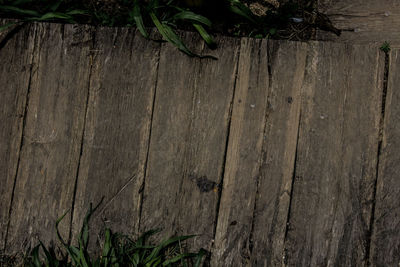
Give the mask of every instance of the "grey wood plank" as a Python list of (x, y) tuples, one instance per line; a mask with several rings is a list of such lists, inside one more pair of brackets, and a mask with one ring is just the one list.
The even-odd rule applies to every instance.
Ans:
[(238, 69), (238, 76), (235, 88), (235, 94), (226, 160), (222, 191), (213, 250), (211, 261), (212, 266), (231, 266), (244, 264), (250, 254), (246, 251), (248, 244), (251, 230), (252, 218), (260, 161), (262, 149), (269, 82), (267, 48), (267, 41), (243, 38), (241, 42), (241, 46)]
[[(300, 101), (300, 91), (304, 74), (305, 60), (307, 52), (305, 44), (284, 42), (276, 42), (270, 41), (268, 47), (266, 41), (261, 44), (244, 40), (242, 44), (239, 65), (238, 79), (233, 110), (223, 189), (212, 261), (213, 266), (236, 266), (250, 264), (257, 266), (264, 264), (268, 266), (272, 264), (276, 265), (282, 258), (284, 236), (290, 197), (291, 184), (299, 121)], [(268, 73), (268, 65), (272, 73)]]
[(299, 125), (303, 83), (306, 70), (306, 61), (309, 47), (305, 43), (270, 41), (271, 78), (270, 93), (268, 103), (267, 117), (263, 148), (262, 163), (259, 175), (259, 181), (256, 196), (256, 204), (253, 224), (251, 261), (254, 266), (278, 266), (282, 264), (287, 219), (289, 211), (293, 175)]
[(400, 3), (395, 0), (383, 0), (379, 1), (371, 0), (340, 0), (336, 1), (330, 0), (319, 0), (318, 5), (319, 11), (327, 14), (335, 26), (344, 30), (339, 38), (331, 32), (317, 31), (317, 40), (330, 40), (338, 42), (348, 42), (360, 44), (376, 43), (378, 46), (385, 41), (390, 42), (393, 46), (400, 47), (400, 37), (397, 30), (400, 26)]
[[(0, 249), (5, 248), (7, 226), (8, 228), (10, 204), (12, 200), (12, 195), (18, 164), (26, 103), (26, 99), (28, 91), (30, 74), (30, 67), (32, 62), (34, 38), (35, 32), (34, 27), (29, 26), (22, 29), (13, 36), (7, 36), (7, 30), (0, 34), (0, 41), (1, 45), (0, 52), (0, 107), (1, 105), (0, 120), (1, 124), (0, 131)], [(7, 21), (1, 20), (0, 25), (5, 25)]]
[[(66, 211), (71, 208), (82, 139), (85, 110), (86, 106), (90, 63), (89, 53), (91, 36), (86, 26), (80, 26), (49, 24), (37, 24), (37, 35), (33, 63), (26, 124), (24, 129), (19, 168), (16, 180), (15, 193), (12, 205), (12, 211), (6, 251), (26, 251), (27, 247), (37, 245), (37, 237), (46, 244), (52, 244), (58, 239), (54, 228), (56, 220)], [(69, 214), (60, 225), (60, 230), (64, 237), (68, 238), (70, 226)]]
[[(202, 247), (210, 250), (214, 232), (219, 193), (218, 186), (221, 181), (234, 85), (239, 47), (237, 39), (222, 38), (218, 40), (219, 48), (215, 51), (209, 51), (203, 48), (203, 53), (216, 55), (219, 60), (190, 58), (178, 51), (170, 45), (163, 45), (161, 52), (158, 80), (148, 163), (144, 189), (143, 208), (141, 219), (141, 231), (157, 228), (163, 228), (162, 236), (167, 236), (173, 234), (196, 234), (200, 235), (191, 241), (191, 248), (196, 249)], [(203, 43), (197, 35), (187, 34), (184, 39), (189, 43), (194, 44), (194, 51), (200, 51)]]
[(82, 155), (77, 186), (73, 223), (73, 232), (74, 240), (80, 230), (81, 225), (90, 203), (97, 204), (104, 196), (104, 202), (93, 216), (90, 225), (93, 236), (99, 236), (102, 240), (102, 232), (105, 226), (115, 231), (133, 234), (137, 234), (139, 221), (141, 198), (141, 187), (143, 182), (148, 149), (153, 101), (156, 81), (160, 44), (144, 39), (132, 29), (101, 28), (96, 31), (95, 44), (94, 48), (95, 54), (90, 82), (90, 92)]
[(374, 186), (376, 178), (376, 172), (383, 71), (383, 53), (373, 46), (352, 46), (330, 43), (313, 43), (313, 53), (309, 55), (305, 80), (297, 154), (295, 176), (286, 243), (285, 263), (290, 266), (364, 266), (366, 262)]
[(397, 266), (400, 261), (400, 199), (399, 160), (400, 130), (398, 125), (400, 113), (399, 105), (400, 95), (398, 88), (400, 81), (399, 71), (400, 61), (400, 50), (393, 50), (390, 55), (390, 60), (388, 86), (387, 90), (384, 128), (381, 153), (379, 165), (379, 170), (376, 193), (376, 202), (373, 227), (373, 233), (371, 245), (370, 261), (372, 266)]

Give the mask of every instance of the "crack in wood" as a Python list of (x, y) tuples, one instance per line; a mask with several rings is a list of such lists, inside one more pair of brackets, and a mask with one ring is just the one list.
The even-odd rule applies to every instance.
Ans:
[[(8, 235), (9, 231), (12, 212), (12, 208), (14, 200), (15, 191), (18, 174), (20, 169), (20, 165), (22, 148), (24, 145), (24, 138), (26, 125), (26, 121), (28, 110), (29, 99), (30, 95), (31, 87), (33, 72), (33, 64), (36, 50), (37, 38), (37, 27), (34, 27), (33, 33), (34, 39), (33, 37), (34, 42), (29, 66), (30, 66), (29, 72), (30, 72), (29, 76), (28, 85), (25, 101), (25, 107), (23, 117), (22, 127), (21, 134), (19, 150), (18, 154), (17, 165), (15, 173), (10, 202), (9, 206), (7, 226), (6, 227), (4, 242), (4, 246), (3, 251), (7, 248)], [(7, 41), (13, 37), (17, 33), (21, 30), (19, 29), (11, 35)], [(4, 42), (3, 47), (0, 43), (0, 51), (3, 48), (6, 42)], [(26, 32), (29, 34), (31, 30), (30, 29)], [(4, 38), (2, 42), (3, 44)]]
[(383, 137), (385, 116), (386, 112), (386, 99), (388, 88), (389, 69), (390, 63), (390, 52), (386, 52), (385, 55), (384, 71), (383, 78), (383, 83), (381, 105), (381, 114), (379, 123), (379, 127), (378, 146), (377, 153), (376, 170), (374, 183), (373, 188), (371, 215), (369, 225), (369, 229), (367, 234), (366, 253), (365, 258), (368, 266), (372, 265), (370, 258), (371, 252), (371, 246), (373, 231), (374, 231), (375, 211), (376, 203), (377, 185), (379, 174), (379, 168), (382, 151)]

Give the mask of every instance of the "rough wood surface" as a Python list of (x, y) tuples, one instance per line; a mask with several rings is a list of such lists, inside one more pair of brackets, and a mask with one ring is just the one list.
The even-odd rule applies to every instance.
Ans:
[(265, 131), (262, 160), (257, 191), (252, 236), (252, 265), (257, 266), (278, 266), (282, 264), (287, 218), (289, 211), (296, 148), (300, 115), (301, 95), (304, 76), (306, 71), (306, 59), (308, 46), (304, 43), (282, 42), (271, 42), (270, 53), (271, 81), (267, 115), (267, 122)]
[(384, 125), (383, 140), (379, 165), (379, 171), (377, 183), (376, 201), (371, 248), (370, 258), (372, 266), (398, 266), (400, 259), (400, 182), (399, 176), (400, 168), (399, 164), (400, 160), (400, 155), (398, 151), (400, 144), (400, 130), (399, 125), (400, 107), (399, 109), (400, 93), (397, 86), (400, 84), (400, 50), (394, 50), (391, 54), (390, 60), (388, 86), (386, 99), (385, 120)]
[[(214, 266), (222, 265), (227, 266), (243, 266), (251, 262), (255, 265), (278, 263), (273, 258), (282, 258), (284, 234), (289, 205), (290, 193), (282, 197), (285, 192), (290, 192), (299, 117), (300, 97), (300, 89), (304, 72), (306, 51), (305, 44), (270, 41), (268, 47), (266, 41), (257, 44), (245, 38), (242, 43), (239, 65), (238, 79), (236, 90), (225, 172), (224, 183), (212, 262)], [(259, 58), (258, 62), (254, 62), (253, 58)], [(271, 73), (267, 73), (269, 66)]]
[[(14, 35), (11, 31), (6, 31), (0, 35), (0, 107), (0, 176), (0, 249), (4, 248), (9, 218), (10, 202), (11, 204), (14, 183), (16, 175), (19, 157), (27, 94), (29, 85), (30, 69), (32, 61), (34, 38), (35, 31), (30, 27), (26, 27)], [(4, 25), (7, 21), (1, 21), (0, 25)]]
[[(54, 228), (56, 220), (66, 211), (71, 208), (81, 145), (84, 118), (87, 98), (87, 91), (89, 75), (89, 47), (87, 42), (91, 38), (84, 26), (37, 24), (37, 34), (33, 62), (26, 121), (23, 133), (23, 140), (12, 208), (6, 251), (26, 251), (26, 247), (37, 245), (37, 236), (46, 244), (57, 239)], [(69, 233), (70, 222), (68, 214), (60, 226), (61, 233), (67, 238)]]
[(383, 56), (376, 47), (352, 46), (330, 43), (313, 43), (312, 51), (307, 61), (305, 82), (302, 90), (304, 94), (301, 109), (301, 116), (294, 182), (286, 244), (285, 263), (290, 266), (363, 266), (366, 262), (374, 186), (376, 177), (376, 172), (383, 71)]
[(60, 226), (63, 237), (76, 236), (89, 203), (96, 203), (105, 195), (103, 204), (94, 216), (91, 229), (96, 236), (105, 225), (115, 230), (135, 234), (151, 229), (162, 228), (161, 238), (176, 234), (199, 234), (188, 242), (191, 249), (204, 248), (211, 251), (211, 266), (293, 266), (366, 266), (368, 258), (372, 266), (395, 266), (400, 260), (398, 152), (398, 100), (400, 95), (396, 90), (400, 61), (399, 50), (391, 51), (386, 108), (382, 110), (384, 77), (384, 56), (376, 45), (353, 45), (317, 42), (299, 43), (218, 37), (220, 47), (213, 51), (207, 49), (197, 34), (185, 33), (183, 38), (195, 52), (217, 56), (219, 60), (190, 58), (169, 44), (146, 41), (130, 30), (51, 24), (33, 24), (8, 37), (0, 33), (0, 138), (0, 227), (1, 248), (6, 247), (6, 253), (25, 250), (28, 246), (36, 245), (38, 236), (47, 244), (57, 244), (54, 226), (56, 219), (68, 209), (72, 209)]
[(334, 25), (343, 30), (342, 34), (339, 38), (331, 32), (317, 31), (317, 40), (330, 40), (338, 42), (349, 42), (359, 44), (377, 43), (378, 47), (385, 41), (389, 42), (394, 46), (400, 47), (400, 35), (397, 33), (400, 26), (400, 2), (396, 0), (382, 0), (378, 1), (374, 0), (319, 0), (318, 7), (320, 12), (326, 13), (332, 21)]
[(103, 28), (96, 31), (93, 65), (91, 73), (89, 98), (82, 157), (79, 172), (73, 222), (73, 236), (79, 233), (82, 222), (90, 202), (97, 204), (104, 196), (104, 201), (91, 220), (91, 229), (93, 236), (99, 236), (103, 238), (100, 232), (106, 226), (116, 231), (134, 234), (138, 232), (141, 198), (141, 188), (144, 178), (150, 131), (152, 110), (158, 63), (160, 44), (146, 40), (132, 30), (122, 29)]
[[(257, 41), (250, 39), (242, 39), (238, 68), (238, 76), (235, 88), (235, 96), (233, 104), (232, 116), (223, 183), (222, 194), (219, 209), (214, 247), (212, 257), (212, 266), (230, 266), (243, 264), (249, 258), (248, 247), (248, 242), (251, 229), (251, 223), (254, 204), (254, 195), (256, 190), (264, 128), (269, 75), (268, 74), (267, 41)], [(254, 57), (259, 59), (253, 61)]]
[(210, 249), (213, 237), (219, 196), (219, 186), (222, 176), (228, 130), (238, 56), (239, 44), (235, 39), (224, 38), (219, 40), (220, 48), (215, 51), (200, 49), (203, 45), (196, 35), (188, 34), (184, 37), (187, 42), (195, 44), (194, 51), (200, 51), (204, 54), (213, 54), (218, 56), (218, 60), (190, 58), (180, 52), (168, 44), (162, 46), (154, 111), (147, 174), (145, 180), (143, 204), (141, 220), (141, 230), (160, 228), (164, 229), (162, 235), (167, 236), (171, 234), (198, 234), (192, 247)]

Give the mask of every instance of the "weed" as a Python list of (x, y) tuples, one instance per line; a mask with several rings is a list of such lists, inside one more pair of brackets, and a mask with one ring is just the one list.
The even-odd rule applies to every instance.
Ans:
[(84, 219), (82, 227), (77, 240), (77, 246), (73, 246), (66, 243), (61, 236), (59, 231), (58, 226), (68, 212), (59, 218), (56, 223), (56, 231), (59, 239), (66, 252), (59, 260), (53, 248), (47, 248), (40, 240), (38, 245), (28, 252), (28, 256), (25, 260), (25, 265), (34, 267), (49, 266), (60, 266), (98, 267), (117, 266), (141, 266), (145, 267), (160, 266), (186, 266), (189, 262), (192, 266), (199, 267), (206, 252), (202, 249), (196, 253), (190, 253), (182, 252), (180, 243), (195, 236), (184, 236), (172, 237), (161, 242), (157, 245), (148, 244), (148, 238), (160, 231), (156, 230), (151, 230), (145, 233), (135, 241), (126, 235), (118, 233), (114, 233), (108, 228), (105, 229), (105, 239), (101, 251), (100, 256), (93, 258), (88, 254), (89, 234), (89, 221), (91, 216), (99, 205), (94, 208), (90, 205), (89, 209)]
[[(190, 50), (177, 34), (176, 29), (185, 29), (194, 28), (210, 48), (215, 48), (216, 44), (209, 30), (215, 30), (212, 20), (220, 21), (223, 17), (223, 24), (228, 24), (232, 34), (238, 36), (247, 35), (259, 38), (264, 38), (274, 35), (280, 27), (288, 22), (289, 17), (293, 15), (297, 8), (291, 1), (278, 7), (270, 6), (264, 17), (260, 17), (253, 14), (249, 7), (238, 0), (217, 0), (211, 9), (207, 6), (201, 6), (201, 4), (211, 5), (212, 1), (201, 0), (197, 1), (183, 0), (135, 0), (101, 1), (51, 0), (0, 0), (0, 16), (20, 19), (20, 22), (14, 22), (1, 26), (0, 31), (17, 23), (36, 21), (51, 21), (73, 23), (77, 22), (108, 26), (136, 26), (144, 37), (149, 38), (147, 27), (155, 26), (165, 41), (169, 42), (185, 53), (190, 56), (201, 57)], [(116, 11), (105, 4), (109, 2), (114, 2), (120, 5)]]

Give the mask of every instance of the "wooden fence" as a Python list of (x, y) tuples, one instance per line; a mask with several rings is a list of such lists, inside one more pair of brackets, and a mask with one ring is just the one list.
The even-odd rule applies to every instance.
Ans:
[(188, 245), (193, 249), (204, 248), (211, 252), (209, 259), (212, 266), (294, 266), (397, 266), (400, 261), (400, 104), (399, 50), (394, 50), (387, 56), (375, 46), (312, 42), (307, 43), (218, 37), (219, 48), (213, 51), (206, 48), (197, 35), (186, 33), (183, 37), (195, 52), (216, 56), (219, 60), (190, 58), (168, 44), (148, 41), (130, 29), (48, 24), (32, 24), (0, 36), (0, 242), (8, 254), (36, 244), (38, 238), (49, 244), (58, 242), (53, 224), (65, 211), (70, 210), (60, 226), (63, 237), (75, 239), (90, 202), (97, 203), (104, 195), (104, 201), (94, 216), (90, 230), (97, 234), (106, 225), (114, 230), (137, 234), (149, 229), (163, 228), (160, 238), (172, 234), (199, 234)]

